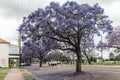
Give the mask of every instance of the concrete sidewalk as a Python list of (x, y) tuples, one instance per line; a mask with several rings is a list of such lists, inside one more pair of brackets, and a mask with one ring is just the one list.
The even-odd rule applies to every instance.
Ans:
[(15, 69), (11, 69), (8, 73), (4, 79), (5, 80), (25, 80), (22, 74), (19, 69), (13, 68)]

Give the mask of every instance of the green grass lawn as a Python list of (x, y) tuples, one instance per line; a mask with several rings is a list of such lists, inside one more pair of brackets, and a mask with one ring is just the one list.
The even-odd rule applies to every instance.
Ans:
[[(94, 62), (96, 63), (92, 62), (91, 61), (91, 65), (120, 65), (120, 62)], [(87, 65), (88, 63), (89, 62), (84, 62), (83, 65)]]
[(11, 68), (0, 68), (0, 80), (3, 80), (4, 78), (7, 74), (10, 69)]
[(6, 68), (0, 68), (0, 71), (7, 71), (11, 68), (8, 68), (4, 67)]
[(3, 80), (6, 75), (6, 73), (0, 73), (0, 80)]

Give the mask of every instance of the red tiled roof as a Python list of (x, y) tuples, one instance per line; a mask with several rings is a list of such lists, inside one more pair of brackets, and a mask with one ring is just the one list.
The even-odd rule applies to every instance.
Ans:
[(0, 38), (0, 43), (10, 44), (10, 43)]

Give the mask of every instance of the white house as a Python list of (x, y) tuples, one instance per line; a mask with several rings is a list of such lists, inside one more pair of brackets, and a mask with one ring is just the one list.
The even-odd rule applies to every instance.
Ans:
[(0, 39), (0, 67), (10, 67), (10, 62), (11, 60), (15, 60), (19, 61), (20, 59), (20, 58), (19, 55), (20, 57), (19, 52), (19, 47), (15, 45), (11, 44), (8, 42), (2, 39)]

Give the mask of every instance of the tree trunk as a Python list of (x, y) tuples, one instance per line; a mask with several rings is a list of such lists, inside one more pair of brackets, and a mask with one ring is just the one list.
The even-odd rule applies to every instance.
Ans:
[(39, 67), (42, 67), (42, 60), (39, 60)]
[(89, 58), (86, 53), (84, 53), (86, 57), (89, 64), (91, 64), (91, 62)]
[(116, 63), (116, 59), (114, 59), (115, 65)]
[(43, 59), (40, 51), (39, 56), (39, 67), (42, 67), (42, 59)]
[[(76, 69), (77, 74), (78, 73), (82, 73), (81, 67), (82, 63), (82, 58), (80, 46), (80, 41), (82, 37), (82, 33), (77, 33), (77, 38), (76, 51), (77, 56)], [(78, 32), (81, 32), (80, 28), (78, 28)]]
[(32, 61), (30, 57), (29, 60), (30, 65)]
[(81, 67), (82, 61), (82, 57), (80, 51), (79, 47), (76, 54), (77, 54), (77, 59), (76, 68), (76, 72), (82, 73), (80, 72), (82, 72)]

